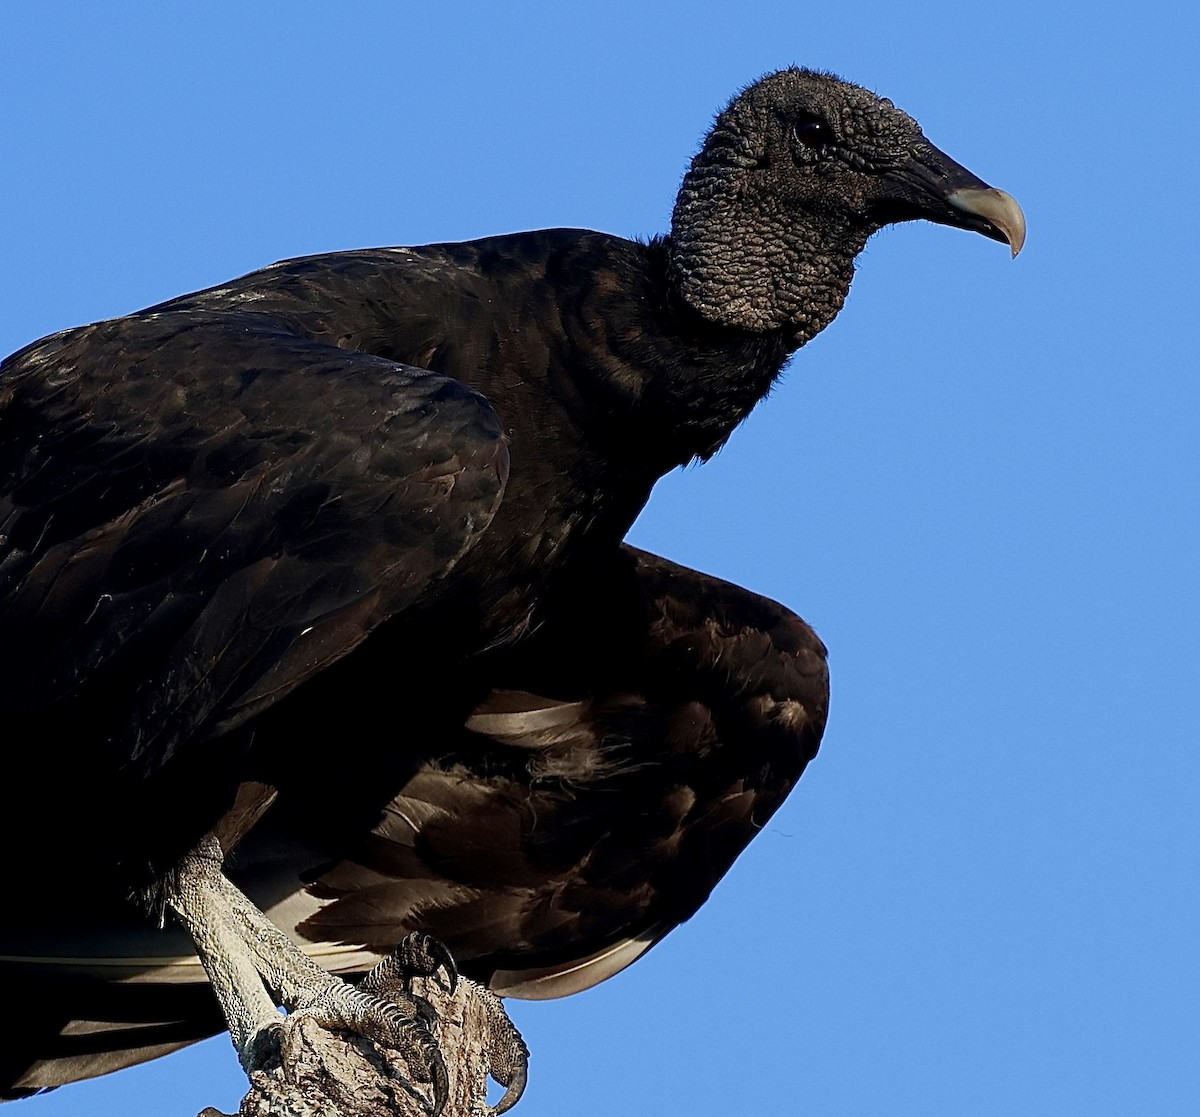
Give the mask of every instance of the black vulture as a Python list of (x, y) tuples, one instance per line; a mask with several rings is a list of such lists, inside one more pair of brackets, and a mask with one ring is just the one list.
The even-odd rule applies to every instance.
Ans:
[[(828, 709), (825, 648), (805, 622), (775, 602), (623, 544), (656, 479), (678, 466), (713, 455), (771, 386), (788, 357), (838, 314), (865, 241), (885, 224), (921, 218), (978, 232), (1020, 250), (1025, 224), (1017, 203), (949, 159), (891, 102), (831, 75), (792, 67), (749, 85), (719, 115), (681, 184), (669, 233), (643, 243), (574, 228), (527, 232), (462, 243), (340, 252), (294, 259), (121, 318), (67, 330), (30, 344), (0, 365), (0, 696), (6, 800), (0, 813), (9, 908), (0, 939), (0, 973), (30, 1014), (24, 1039), (5, 1043), (0, 1090), (9, 1097), (141, 1062), (228, 1027), (246, 1063), (278, 1003), (344, 1017), (378, 1005), (325, 972), (360, 976), (415, 931), (443, 941), (462, 970), (506, 996), (550, 998), (588, 987), (622, 969), (693, 913), (796, 782), (817, 749)], [(301, 948), (288, 949), (258, 908)]]

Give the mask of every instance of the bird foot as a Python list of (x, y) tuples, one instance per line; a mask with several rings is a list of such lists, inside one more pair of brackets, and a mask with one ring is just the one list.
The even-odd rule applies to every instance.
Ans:
[[(459, 978), (454, 960), (448, 949), (437, 939), (425, 933), (413, 933), (366, 975), (358, 988), (365, 993), (394, 1002), (410, 1011), (433, 1031), (439, 1019), (431, 1003), (419, 990), (437, 991), (451, 997), (459, 990)], [(528, 1049), (497, 996), (485, 987), (469, 983), (468, 998), (478, 1019), (482, 1038), (481, 1052), (489, 1077), (507, 1089), (492, 1111), (498, 1115), (512, 1108), (523, 1094), (528, 1078)]]
[[(441, 1113), (449, 1096), (449, 1077), (433, 1031), (438, 1018), (431, 1003), (408, 992), (408, 986), (417, 974), (433, 978), (444, 968), (452, 988), (458, 976), (446, 948), (426, 935), (407, 940), (396, 954), (375, 970), (366, 989), (358, 988), (327, 972), (310, 959), (222, 874), (222, 851), (214, 841), (206, 841), (181, 861), (167, 888), (166, 899), (190, 931), (228, 1024), (238, 1054), (248, 1073), (301, 1063), (300, 1038), (307, 1020), (332, 1032), (353, 1033), (385, 1051), (395, 1052), (404, 1062), (412, 1080), (431, 1085), (433, 1117)], [(289, 1014), (281, 1019), (276, 1006), (281, 1004)]]
[[(459, 1114), (465, 1096), (480, 1097), (483, 1079), (476, 1086), (459, 1082), (460, 1076), (488, 1075), (506, 1090), (491, 1112), (498, 1115), (512, 1108), (523, 1094), (528, 1078), (528, 1050), (496, 994), (472, 982), (461, 982), (451, 955), (442, 943), (428, 935), (413, 934), (363, 978), (357, 988), (327, 974), (325, 980), (292, 987), (287, 999), (291, 1012), (260, 1026), (243, 1048), (241, 1057), (248, 1073), (305, 1065), (315, 1042), (310, 1022), (329, 1032), (360, 1037), (379, 1049), (378, 1067), (389, 1066), (392, 1052), (408, 1070), (402, 1080), (428, 1084), (432, 1101), (421, 1101), (435, 1117), (444, 1111), (449, 1097), (455, 1100), (450, 1109)], [(461, 1059), (452, 1063), (449, 1073), (438, 1042), (462, 1043), (465, 1036), (476, 1052), (465, 1071)], [(469, 1107), (472, 1113), (480, 1112), (477, 1104)]]
[(441, 1052), (431, 1032), (436, 1015), (430, 1003), (415, 1004), (412, 997), (384, 999), (331, 976), (328, 983), (297, 1004), (283, 1024), (281, 1055), (285, 1060), (292, 1056), (293, 1039), (302, 1020), (311, 1019), (331, 1031), (353, 1033), (399, 1055), (415, 1080), (430, 1084), (432, 1092), (431, 1114), (436, 1117), (442, 1112), (449, 1094), (449, 1080)]
[(490, 1077), (507, 1089), (494, 1108), (494, 1113), (501, 1114), (512, 1108), (520, 1099), (527, 1085), (529, 1049), (504, 1009), (500, 998), (485, 987), (478, 987), (475, 992), (484, 1009), (486, 1041), (484, 1049)]
[[(446, 946), (433, 936), (423, 933), (412, 933), (386, 958), (364, 977), (358, 988), (370, 995), (392, 1001), (408, 1010), (432, 1031), (438, 1023), (438, 1016), (430, 1001), (417, 990), (427, 985), (451, 997), (459, 990), (459, 978), (454, 960)], [(483, 1038), (481, 1053), (489, 1076), (507, 1089), (492, 1111), (499, 1115), (513, 1107), (523, 1094), (528, 1079), (528, 1049), (497, 996), (485, 987), (469, 983), (469, 999), (480, 1021)]]

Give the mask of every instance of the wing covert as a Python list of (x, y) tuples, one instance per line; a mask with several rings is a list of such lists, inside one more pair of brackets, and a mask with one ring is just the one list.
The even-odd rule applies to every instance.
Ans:
[(252, 314), (162, 314), (137, 316), (66, 332), (30, 346), (4, 364), (0, 387), (0, 703), (16, 715), (102, 720), (121, 760), (156, 767), (185, 739), (213, 737), (242, 722), (357, 645), (379, 623), (409, 606), (453, 565), (491, 521), (507, 477), (507, 446), (496, 414), (484, 398), (448, 377), (305, 339), (279, 320)]
[[(527, 643), (499, 654), (494, 673), (503, 681), (484, 698), (457, 733), (438, 737), (445, 754), (417, 771), (350, 857), (308, 875), (310, 905), (296, 932), (311, 944), (357, 944), (383, 955), (408, 930), (422, 929), (444, 939), (467, 971), (506, 995), (537, 998), (562, 996), (597, 983), (627, 965), (695, 911), (794, 786), (817, 750), (829, 708), (825, 648), (809, 626), (783, 606), (735, 586), (629, 547), (601, 583), (612, 588), (598, 600), (595, 580)], [(254, 862), (255, 833), (241, 853)]]

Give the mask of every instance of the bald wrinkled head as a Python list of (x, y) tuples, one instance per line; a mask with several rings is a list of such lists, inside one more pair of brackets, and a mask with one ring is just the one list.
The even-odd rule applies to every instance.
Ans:
[(675, 279), (684, 298), (705, 317), (722, 324), (752, 331), (787, 330), (800, 345), (833, 320), (848, 290), (855, 259), (871, 234), (889, 223), (920, 218), (970, 229), (1009, 243), (1016, 253), (1024, 239), (1024, 217), (1009, 195), (993, 189), (930, 144), (914, 119), (886, 99), (826, 73), (790, 68), (767, 76), (744, 90), (721, 112), (684, 180), (674, 211), (670, 243)]
[(839, 156), (851, 165), (871, 166), (878, 170), (903, 162), (913, 144), (923, 137), (918, 123), (887, 99), (829, 74), (799, 69), (789, 69), (766, 76), (737, 95), (719, 115), (703, 151), (717, 161), (731, 156), (744, 160), (742, 166), (776, 166), (778, 185), (803, 182), (803, 177), (790, 171), (815, 165), (829, 155)]

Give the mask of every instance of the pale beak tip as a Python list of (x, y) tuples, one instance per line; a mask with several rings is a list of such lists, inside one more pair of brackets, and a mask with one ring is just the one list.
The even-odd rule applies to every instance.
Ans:
[(980, 189), (960, 189), (951, 194), (948, 199), (955, 208), (986, 221), (1001, 233), (1010, 246), (1013, 259), (1020, 253), (1026, 238), (1026, 224), (1023, 212), (1014, 198), (1005, 191), (994, 188)]

